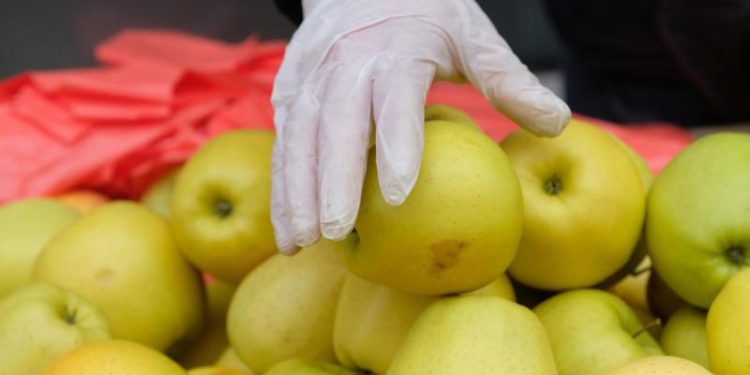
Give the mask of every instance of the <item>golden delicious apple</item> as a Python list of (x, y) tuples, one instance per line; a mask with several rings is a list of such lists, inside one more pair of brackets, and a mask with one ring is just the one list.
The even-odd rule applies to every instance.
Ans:
[(750, 264), (750, 193), (750, 134), (729, 133), (715, 133), (698, 139), (674, 157), (655, 180), (648, 201), (648, 215), (646, 235), (650, 257), (657, 273), (675, 293), (690, 304), (707, 309), (727, 280)]
[(186, 371), (168, 357), (154, 349), (135, 342), (122, 340), (105, 340), (86, 344), (77, 348), (55, 361), (43, 374), (48, 375), (176, 375), (187, 375)]
[(252, 374), (254, 372), (247, 365), (243, 360), (238, 357), (236, 352), (232, 347), (227, 347), (222, 353), (218, 360), (214, 365), (223, 367), (227, 367), (241, 370)]
[(365, 179), (361, 205), (355, 228), (358, 235), (358, 243), (344, 253), (349, 270), (362, 278), (410, 293), (436, 295), (462, 292), (482, 287), (501, 275), (515, 255), (520, 238), (522, 205), (518, 180), (507, 158), (491, 139), (469, 127), (445, 121), (432, 121), (425, 124), (425, 144), (420, 174), (410, 195), (402, 205), (393, 206), (385, 202), (380, 191), (374, 154), (371, 154)]
[(77, 219), (80, 215), (73, 209), (57, 200), (37, 198), (31, 198), (11, 202), (0, 207), (0, 298), (17, 288), (31, 281), (33, 265), (39, 254), (49, 241), (61, 231)]
[(564, 132), (556, 138), (541, 138), (523, 130), (512, 133), (501, 142), (520, 179), (524, 200), (524, 218), (523, 235), (518, 253), (509, 269), (511, 276), (522, 283), (538, 289), (560, 290), (592, 286), (605, 280), (626, 265), (636, 247), (643, 225), (645, 206), (645, 187), (636, 165), (623, 147), (601, 128), (578, 120), (572, 120)]
[(338, 254), (342, 247), (349, 246), (348, 241), (336, 242), (322, 240), (314, 245), (303, 249), (295, 256), (276, 254), (249, 273), (238, 287), (231, 302), (227, 319), (227, 332), (230, 343), (241, 359), (253, 370), (262, 373), (275, 364), (283, 360), (296, 357), (310, 359), (333, 360), (333, 326), (336, 307), (347, 270)]
[(650, 274), (651, 263), (649, 258), (645, 257), (635, 269), (615, 284), (607, 288), (608, 291), (613, 293), (635, 308), (645, 311), (650, 311), (647, 295), (647, 286)]
[(225, 133), (207, 142), (185, 163), (175, 183), (171, 208), (171, 222), (180, 250), (200, 269), (230, 283), (239, 283), (247, 273), (277, 251), (270, 219), (271, 153), (274, 137), (272, 132), (264, 130), (238, 130)]
[(168, 219), (171, 213), (171, 201), (175, 182), (181, 170), (181, 165), (172, 168), (157, 180), (152, 183), (146, 190), (140, 198), (140, 202), (145, 206), (157, 213)]
[(204, 312), (203, 286), (199, 273), (185, 260), (177, 249), (166, 221), (136, 202), (116, 201), (98, 207), (72, 224), (51, 241), (38, 258), (34, 270), (34, 280), (53, 284), (79, 294), (103, 311), (107, 317), (115, 338), (136, 341), (160, 350), (171, 349), (176, 352), (199, 331)]
[(237, 287), (219, 280), (215, 280), (206, 284), (205, 289), (205, 293), (208, 307), (203, 326), (199, 335), (192, 341), (188, 345), (184, 351), (177, 356), (178, 361), (184, 368), (190, 368), (214, 364), (220, 357), (229, 344), (226, 332), (226, 318), (230, 302), (236, 288)]
[(557, 374), (553, 354), (543, 326), (535, 315), (525, 307), (495, 296), (460, 296), (443, 298), (433, 303), (417, 318), (402, 345), (396, 353), (387, 375), (441, 374), (473, 374), (538, 375)]
[(646, 356), (662, 354), (657, 342), (653, 339), (631, 308), (620, 298), (608, 292), (594, 289), (581, 289), (562, 293), (548, 299), (533, 309), (543, 324), (551, 343), (558, 369), (560, 375), (600, 375), (632, 361)]
[(750, 375), (750, 325), (748, 325), (748, 317), (750, 317), (750, 269), (745, 269), (734, 276), (728, 281), (714, 301), (709, 309), (706, 324), (706, 337), (709, 366), (710, 370), (717, 375)]
[(317, 361), (313, 361), (294, 358), (278, 363), (268, 370), (264, 375), (356, 375), (360, 373), (332, 363)]
[(101, 311), (75, 294), (46, 284), (34, 283), (20, 287), (0, 300), (0, 373), (16, 375), (39, 375), (58, 357), (87, 342), (111, 338), (109, 324)]
[(250, 372), (249, 372), (230, 367), (218, 366), (206, 366), (197, 368), (190, 369), (187, 373), (187, 375), (254, 375)]
[(665, 353), (666, 354), (687, 359), (707, 368), (709, 368), (706, 339), (706, 318), (707, 312), (701, 309), (686, 305), (679, 309), (669, 317), (665, 325), (660, 338), (660, 343)]
[(670, 356), (653, 356), (640, 359), (629, 363), (615, 370), (606, 373), (606, 375), (711, 375), (711, 373), (699, 365), (688, 360), (682, 358)]
[(54, 198), (72, 208), (81, 214), (86, 214), (90, 212), (95, 208), (100, 205), (110, 201), (110, 198), (102, 193), (93, 190), (83, 189), (77, 189), (62, 193), (52, 198)]
[(426, 122), (438, 120), (446, 121), (461, 124), (467, 125), (475, 129), (480, 130), (479, 126), (476, 123), (467, 113), (453, 106), (444, 104), (431, 104), (425, 106), (424, 113), (424, 121)]

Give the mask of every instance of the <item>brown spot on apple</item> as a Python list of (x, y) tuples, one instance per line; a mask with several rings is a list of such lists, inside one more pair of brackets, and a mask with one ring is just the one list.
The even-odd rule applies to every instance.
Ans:
[(445, 271), (453, 267), (458, 264), (460, 255), (469, 246), (468, 242), (460, 240), (442, 240), (431, 245), (430, 250), (432, 254), (432, 266), (430, 270), (431, 273), (436, 276), (440, 276)]

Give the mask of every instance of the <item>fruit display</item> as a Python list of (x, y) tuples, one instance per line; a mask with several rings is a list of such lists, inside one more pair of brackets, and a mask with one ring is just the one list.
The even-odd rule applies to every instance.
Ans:
[(124, 199), (81, 188), (46, 197), (19, 199), (0, 206), (0, 374), (19, 375), (337, 375), (499, 374), (504, 375), (612, 375), (681, 374), (750, 375), (750, 200), (750, 134), (722, 133), (698, 138), (653, 176), (644, 160), (624, 142), (593, 123), (576, 118), (559, 138), (539, 138), (519, 129), (496, 143), (465, 113), (448, 105), (430, 105), (425, 108), (425, 146), (420, 173), (412, 193), (402, 205), (391, 206), (381, 197), (373, 148), (366, 174), (355, 230), (341, 241), (320, 240), (292, 255), (277, 253), (270, 218), (271, 152), (275, 134), (264, 130), (230, 130), (207, 141), (185, 161), (164, 172), (136, 199)]

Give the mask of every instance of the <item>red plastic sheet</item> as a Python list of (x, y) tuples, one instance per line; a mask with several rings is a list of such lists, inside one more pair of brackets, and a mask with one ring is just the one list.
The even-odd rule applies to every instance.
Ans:
[[(281, 42), (260, 42), (252, 37), (234, 45), (167, 30), (124, 30), (98, 46), (95, 52), (102, 65), (94, 68), (23, 73), (0, 83), (0, 202), (28, 196), (57, 194), (75, 188), (93, 188), (115, 197), (136, 198), (156, 178), (169, 168), (184, 161), (206, 140), (222, 132), (240, 128), (273, 128), (270, 98), (274, 77), (283, 57), (285, 44)], [(644, 124), (627, 127), (590, 119), (624, 140), (645, 157), (656, 173), (692, 139), (686, 131), (668, 124)], [(493, 109), (481, 95), (469, 85), (435, 83), (427, 102), (452, 104), (468, 112), (492, 138), (498, 140), (517, 128), (513, 123)]]

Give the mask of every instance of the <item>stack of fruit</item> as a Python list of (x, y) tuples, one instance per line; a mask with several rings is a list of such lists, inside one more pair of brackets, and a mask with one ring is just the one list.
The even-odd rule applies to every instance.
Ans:
[(263, 130), (231, 131), (206, 142), (186, 163), (152, 186), (141, 201), (116, 201), (94, 194), (69, 193), (63, 196), (15, 201), (0, 207), (0, 373), (11, 375), (93, 375), (390, 374), (618, 375), (639, 374), (750, 374), (750, 270), (742, 271), (750, 262), (750, 135), (726, 133), (703, 137), (684, 150), (654, 180), (643, 160), (625, 144), (594, 125), (574, 120), (560, 137), (545, 140), (519, 130), (497, 144), (480, 131), (468, 116), (450, 107), (435, 105), (426, 108), (425, 145), (420, 175), (410, 197), (401, 206), (390, 206), (381, 198), (374, 158), (371, 154), (354, 233), (341, 242), (322, 240), (293, 256), (277, 255), (270, 220), (270, 158), (274, 134)]

